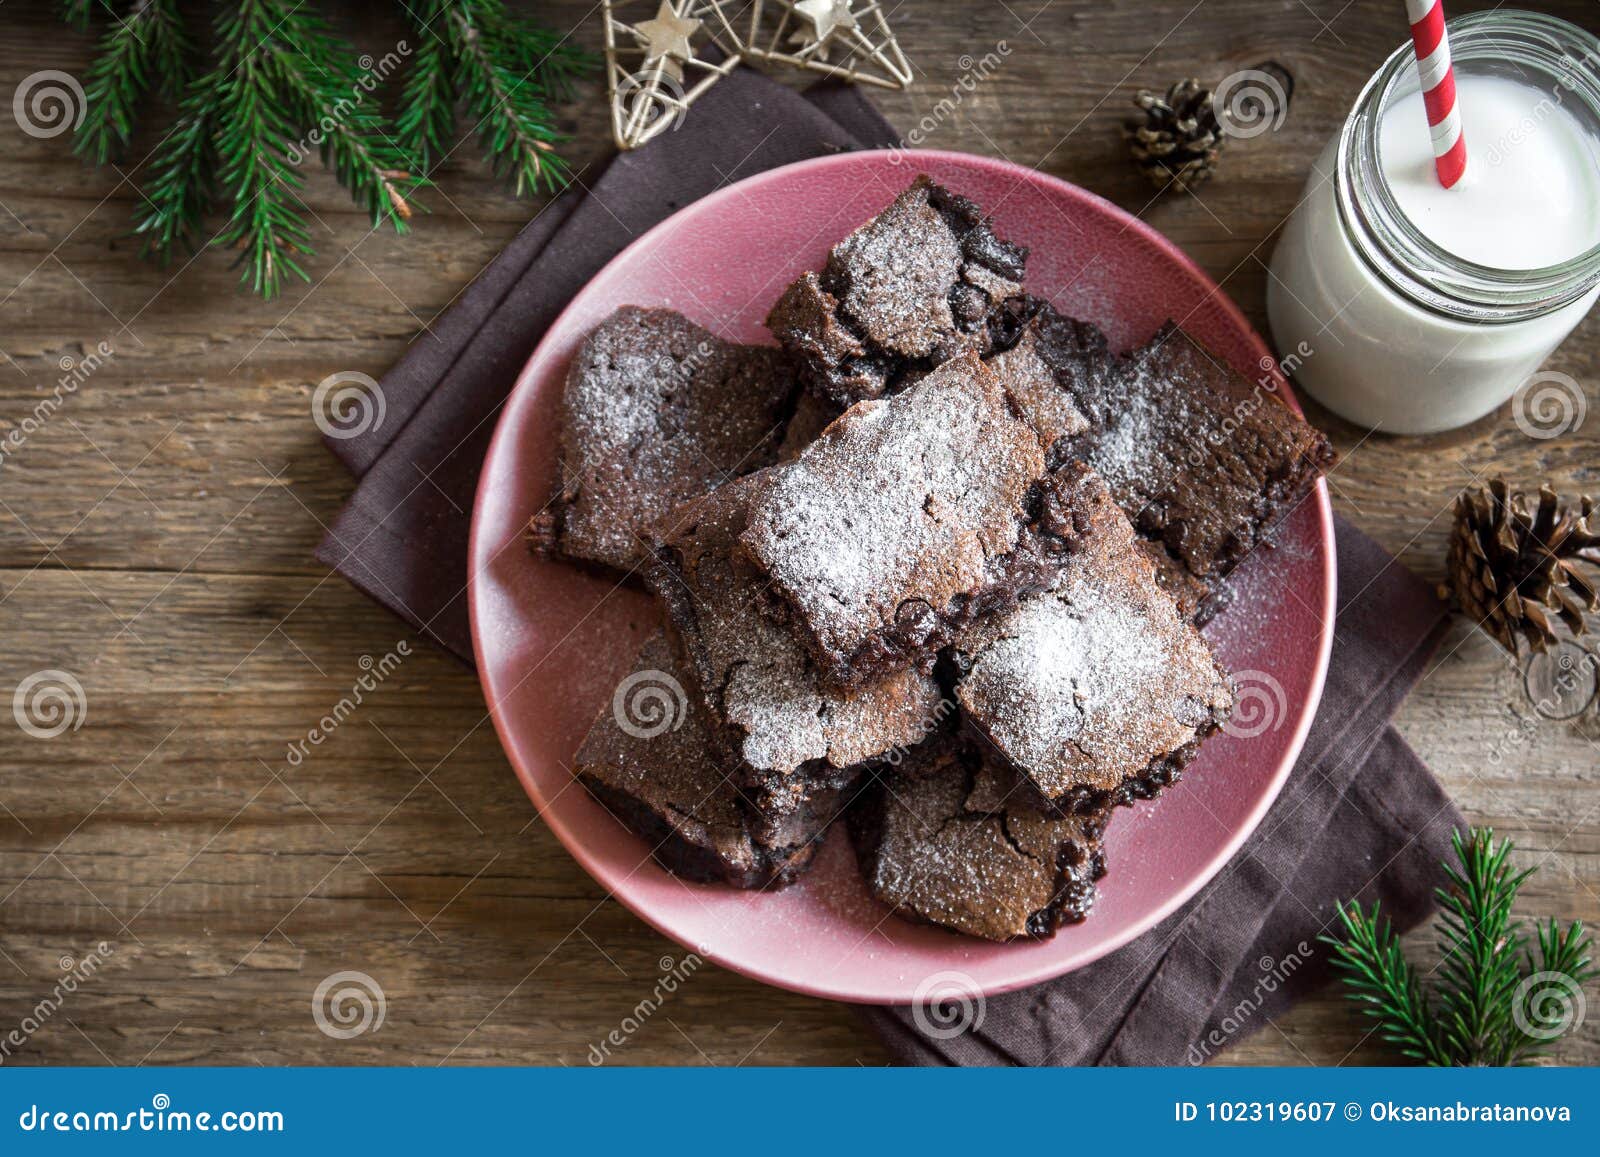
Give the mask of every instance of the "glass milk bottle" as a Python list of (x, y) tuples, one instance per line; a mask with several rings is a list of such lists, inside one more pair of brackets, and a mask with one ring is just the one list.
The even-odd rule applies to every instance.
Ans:
[(1363, 89), (1340, 133), (1316, 161), (1301, 201), (1286, 225), (1269, 269), (1268, 313), (1279, 357), (1301, 386), (1329, 409), (1354, 422), (1389, 433), (1423, 434), (1462, 426), (1493, 411), (1512, 396), (1587, 313), (1600, 292), (1600, 41), (1568, 23), (1533, 13), (1497, 11), (1452, 20), (1448, 32), (1468, 160), (1466, 175), (1450, 190), (1438, 184), (1412, 47), (1400, 47)]

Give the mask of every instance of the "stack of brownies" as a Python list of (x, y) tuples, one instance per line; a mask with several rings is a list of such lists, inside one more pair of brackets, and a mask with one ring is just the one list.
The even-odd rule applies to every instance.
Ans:
[(782, 348), (729, 344), (672, 311), (624, 307), (590, 334), (569, 372), (563, 404), (561, 480), (530, 531), (536, 551), (637, 576), (661, 599), (669, 627), (645, 645), (636, 665), (688, 689), (672, 728), (636, 728), (608, 703), (575, 758), (579, 780), (674, 873), (751, 889), (786, 884), (804, 872), (832, 822), (845, 820), (870, 892), (902, 916), (993, 940), (1043, 936), (1088, 914), (1105, 865), (1101, 840), (1111, 809), (1170, 785), (1233, 706), (1229, 684), (1198, 628), (1225, 604), (1224, 578), (1333, 460), (1328, 442), (1272, 395), (1237, 375), (1170, 323), (1143, 348), (1116, 357), (1095, 325), (1063, 316), (1023, 289), (1025, 250), (998, 237), (975, 204), (922, 177), (781, 295), (767, 321)]

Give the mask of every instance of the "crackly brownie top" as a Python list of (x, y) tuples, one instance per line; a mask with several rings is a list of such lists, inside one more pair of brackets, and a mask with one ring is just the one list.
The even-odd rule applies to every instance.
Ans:
[(563, 400), (561, 492), (543, 527), (535, 525), (535, 540), (568, 555), (628, 570), (645, 555), (640, 533), (671, 507), (703, 493), (730, 477), (770, 464), (797, 389), (794, 369), (781, 350), (727, 343), (674, 311), (624, 306), (589, 334), (569, 368)]
[(906, 669), (847, 691), (824, 687), (815, 663), (789, 630), (759, 609), (766, 581), (733, 549), (746, 526), (752, 504), (773, 480), (773, 469), (735, 481), (673, 513), (667, 521), (673, 527), (660, 538), (659, 561), (650, 571), (649, 581), (662, 597), (712, 710), (734, 733), (737, 754), (756, 772), (792, 773), (814, 760), (843, 770), (895, 747), (916, 743), (942, 714), (940, 688), (932, 676)]
[(921, 175), (881, 213), (835, 246), (821, 274), (808, 273), (786, 290), (767, 320), (775, 335), (807, 363), (815, 388), (843, 405), (892, 391), (909, 366), (924, 369), (968, 349), (982, 349), (986, 318), (999, 303), (1020, 292), (1026, 251), (997, 237), (977, 206)]
[(1101, 842), (1106, 817), (1104, 812), (1063, 818), (1043, 814), (1011, 802), (998, 809), (976, 798), (976, 787), (985, 775), (973, 752), (947, 746), (918, 769), (885, 771), (852, 823), (870, 892), (903, 916), (994, 941), (1049, 935), (1060, 925), (1087, 917), (1095, 898), (1095, 881), (1104, 871)]
[(825, 659), (854, 654), (876, 632), (892, 628), (898, 617), (931, 610), (936, 613), (992, 584), (1005, 556), (1017, 547), (1030, 488), (1044, 474), (1044, 456), (1030, 428), (1012, 416), (996, 378), (978, 359), (968, 356), (945, 364), (900, 395), (853, 406), (793, 462), (776, 468), (752, 500), (741, 544), (803, 624), (815, 652)]
[(1072, 396), (1057, 384), (1055, 370), (1045, 356), (1036, 332), (1029, 330), (1024, 333), (1015, 346), (990, 358), (987, 363), (997, 376), (1017, 411), (1034, 429), (1043, 444), (1048, 450), (1064, 439), (1081, 434), (1089, 428), (1088, 420), (1077, 407)]
[(747, 832), (735, 785), (714, 755), (704, 716), (694, 697), (683, 692), (683, 675), (663, 634), (658, 632), (642, 648), (626, 691), (607, 703), (579, 748), (573, 767), (579, 777), (639, 806), (688, 843), (711, 852), (734, 873), (757, 872), (762, 858)]
[(1201, 578), (1223, 575), (1253, 547), (1268, 523), (1307, 489), (1334, 458), (1325, 436), (1295, 415), (1269, 387), (1245, 379), (1169, 322), (1149, 344), (1127, 356), (1100, 389), (1091, 385), (1078, 391), (1077, 400), (1096, 430), (1084, 442), (1084, 457), (1098, 470), (1139, 530), (1158, 537)]
[(1087, 520), (1052, 590), (1025, 600), (1012, 612), (977, 623), (956, 644), (965, 673), (956, 691), (967, 720), (1048, 800), (1059, 800), (1080, 788), (1109, 792), (1215, 727), (1231, 706), (1231, 692), (1205, 641), (1160, 588), (1151, 565), (1127, 521), (1093, 471), (1079, 463), (1069, 463), (1052, 480), (1071, 491), (1070, 505)]

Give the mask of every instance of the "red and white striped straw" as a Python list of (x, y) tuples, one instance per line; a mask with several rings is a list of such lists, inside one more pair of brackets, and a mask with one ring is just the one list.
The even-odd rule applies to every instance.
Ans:
[(1438, 178), (1445, 188), (1453, 187), (1461, 178), (1466, 168), (1467, 156), (1458, 104), (1452, 61), (1450, 55), (1442, 0), (1406, 0), (1407, 13), (1430, 130)]

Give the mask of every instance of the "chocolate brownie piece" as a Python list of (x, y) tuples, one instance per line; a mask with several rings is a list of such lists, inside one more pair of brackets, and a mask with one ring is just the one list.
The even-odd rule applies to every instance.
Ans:
[[(994, 353), (985, 360), (1001, 380), (1016, 412), (1032, 426), (1046, 448), (1047, 464), (1054, 470), (1083, 452), (1082, 437), (1092, 427), (1074, 399), (1105, 393), (1118, 366), (1103, 333), (1094, 325), (1062, 315), (1044, 300), (1025, 296), (1010, 300), (992, 324)], [(1179, 606), (1181, 613), (1199, 625), (1222, 605), (1221, 589), (1197, 577), (1158, 539), (1141, 540), (1156, 569), (1158, 581)]]
[(965, 623), (1013, 605), (1022, 593), (1043, 589), (1054, 575), (1053, 542), (1036, 527), (1039, 482), (1045, 477), (1044, 455), (1032, 431), (1011, 413), (997, 378), (975, 357), (967, 354), (940, 367), (895, 397), (859, 403), (830, 425), (794, 462), (774, 468), (769, 481), (753, 496), (740, 547), (772, 583), (768, 607), (787, 618), (832, 682), (850, 687), (930, 659)]
[(1141, 780), (1154, 787), (1175, 779), (1202, 739), (1216, 730), (1233, 704), (1228, 682), (1201, 636), (1158, 585), (1155, 572), (1127, 520), (1092, 468), (1071, 462), (1053, 477), (1078, 521), (1056, 585), (1007, 613), (975, 623), (952, 648), (960, 676), (955, 692), (967, 725), (991, 743), (993, 751), (1029, 783), (1042, 801), (1066, 811), (1118, 802), (1137, 791), (1128, 784)]
[(766, 321), (781, 343), (802, 361), (810, 388), (841, 406), (896, 391), (908, 373), (924, 371), (965, 350), (985, 348), (988, 318), (1001, 302), (1021, 291), (1026, 250), (997, 237), (978, 206), (921, 175), (885, 210), (836, 245), (820, 274), (811, 271), (787, 288)]
[(992, 339), (998, 350), (986, 362), (998, 376), (1015, 410), (1035, 431), (1046, 450), (1047, 464), (1054, 469), (1068, 457), (1074, 440), (1089, 430), (1091, 424), (1075, 400), (1086, 391), (1100, 388), (1116, 366), (1103, 333), (1092, 324), (1065, 317), (1038, 299), (1017, 298), (1005, 305), (1006, 328), (1015, 331)]
[(1211, 582), (1227, 574), (1261, 539), (1272, 523), (1304, 495), (1335, 459), (1327, 438), (1293, 413), (1268, 384), (1246, 380), (1169, 321), (1149, 344), (1127, 356), (1105, 382), (1088, 381), (1072, 389), (1079, 408), (1089, 417), (1093, 430), (1083, 439), (1080, 455), (1097, 469), (1138, 530), (1161, 541), (1197, 578)]
[(655, 558), (645, 577), (666, 605), (673, 633), (715, 723), (715, 733), (735, 762), (736, 773), (755, 812), (775, 831), (787, 830), (797, 813), (826, 813), (830, 796), (851, 785), (865, 760), (915, 744), (955, 713), (932, 675), (906, 669), (846, 690), (824, 685), (816, 664), (787, 628), (760, 610), (765, 580), (735, 549), (754, 502), (774, 476), (769, 470), (731, 482), (672, 513), (656, 541)]
[[(703, 711), (683, 689), (683, 674), (664, 635), (659, 633), (647, 641), (637, 660), (631, 693), (620, 693), (599, 715), (575, 756), (574, 775), (617, 819), (646, 842), (656, 860), (673, 873), (700, 882), (720, 881), (745, 889), (786, 885), (802, 873), (812, 861), (821, 830), (808, 830), (803, 819), (780, 834), (784, 839), (763, 841), (753, 836), (741, 797), (726, 765), (716, 757)], [(665, 712), (645, 710), (635, 696), (651, 694), (651, 687), (668, 698)]]
[(1102, 844), (1106, 813), (1061, 816), (1042, 813), (1011, 799), (1000, 804), (978, 798), (985, 775), (982, 761), (971, 746), (942, 744), (921, 767), (882, 770), (850, 808), (849, 826), (868, 891), (904, 918), (995, 941), (1048, 937), (1062, 924), (1081, 921), (1089, 914), (1096, 897), (1095, 882), (1106, 872)]
[(645, 558), (642, 532), (671, 507), (703, 493), (729, 478), (771, 464), (799, 387), (791, 360), (776, 348), (729, 344), (674, 311), (627, 306), (616, 311), (587, 337), (569, 368), (562, 405), (560, 490), (529, 529), (536, 549), (629, 570)]

